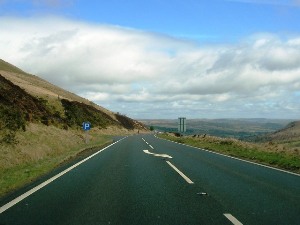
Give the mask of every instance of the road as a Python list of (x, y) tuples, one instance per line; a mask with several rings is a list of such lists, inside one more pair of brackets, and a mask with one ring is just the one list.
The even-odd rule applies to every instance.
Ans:
[(300, 176), (295, 175), (249, 163), (209, 152), (163, 140), (151, 135), (137, 135), (127, 137), (100, 151), (86, 160), (59, 174), (50, 180), (42, 181), (35, 187), (14, 200), (2, 203), (0, 218), (0, 225), (100, 225), (105, 224), (128, 225), (161, 225), (226, 224), (285, 225), (300, 224)]

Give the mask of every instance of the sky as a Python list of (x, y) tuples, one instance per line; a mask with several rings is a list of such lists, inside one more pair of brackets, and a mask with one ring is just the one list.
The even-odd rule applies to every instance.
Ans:
[(87, 1), (83, 0), (0, 0), (0, 58), (65, 89), (84, 97), (112, 111), (121, 113), (136, 119), (175, 119), (179, 117), (194, 118), (272, 118), (300, 119), (300, 0), (150, 0), (146, 1), (134, 0)]

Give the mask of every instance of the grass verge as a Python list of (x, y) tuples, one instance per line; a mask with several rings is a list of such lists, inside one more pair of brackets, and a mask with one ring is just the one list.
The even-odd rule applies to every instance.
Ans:
[(270, 148), (266, 145), (262, 144), (250, 143), (240, 141), (233, 139), (227, 139), (208, 136), (204, 137), (193, 137), (189, 136), (185, 137), (176, 137), (172, 135), (164, 134), (160, 134), (159, 137), (165, 139), (184, 144), (209, 150), (231, 156), (267, 165), (297, 173), (300, 173), (300, 157), (298, 151), (286, 150), (279, 150), (274, 148)]
[(48, 127), (36, 124), (31, 124), (27, 129), (28, 131), (18, 134), (19, 144), (15, 146), (7, 145), (0, 146), (0, 198), (34, 181), (40, 177), (47, 174), (64, 163), (74, 160), (78, 157), (82, 157), (91, 153), (112, 142), (111, 136), (102, 134), (96, 131), (89, 132), (89, 143), (85, 144), (84, 134), (80, 131), (67, 131), (59, 129), (55, 127)]

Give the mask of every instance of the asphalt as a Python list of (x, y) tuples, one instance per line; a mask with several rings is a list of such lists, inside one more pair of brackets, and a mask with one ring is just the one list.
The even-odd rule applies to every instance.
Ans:
[[(292, 225), (300, 224), (300, 176), (295, 175), (245, 162), (209, 152), (163, 140), (150, 135), (135, 135), (123, 139), (111, 146), (89, 159), (4, 211), (0, 215), (0, 225), (61, 225), (96, 225), (109, 224), (124, 225), (147, 224), (152, 225), (233, 224)], [(148, 149), (148, 153), (143, 151)]]

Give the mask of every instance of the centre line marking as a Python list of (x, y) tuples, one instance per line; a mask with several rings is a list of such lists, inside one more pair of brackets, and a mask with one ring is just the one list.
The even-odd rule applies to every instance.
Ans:
[(244, 225), (239, 221), (235, 218), (235, 217), (230, 214), (224, 214), (225, 217), (229, 220), (235, 225)]
[(151, 144), (150, 146), (149, 144), (150, 148), (154, 149)]
[(143, 137), (142, 139), (148, 146), (149, 144)]
[(184, 174), (171, 163), (172, 162), (166, 161), (181, 177), (185, 179), (186, 182), (190, 184), (194, 184), (194, 182), (192, 181)]

